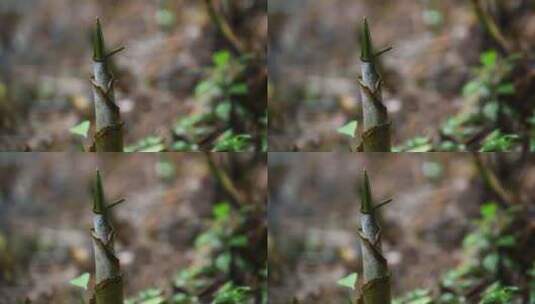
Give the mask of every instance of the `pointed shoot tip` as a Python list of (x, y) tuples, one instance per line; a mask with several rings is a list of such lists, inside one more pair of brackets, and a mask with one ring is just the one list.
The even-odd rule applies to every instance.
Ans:
[(96, 21), (96, 26), (94, 35), (93, 40), (93, 59), (96, 61), (101, 61), (105, 59), (105, 51), (104, 40), (101, 26), (99, 18), (97, 16)]
[(97, 214), (104, 214), (105, 210), (104, 201), (104, 197), (102, 183), (100, 173), (98, 169), (96, 172), (96, 178), (94, 187), (93, 192), (93, 212)]
[(364, 170), (364, 178), (363, 183), (361, 187), (361, 213), (369, 214), (373, 211), (372, 204), (371, 188), (370, 187), (368, 175), (366, 170)]
[(361, 60), (366, 62), (370, 62), (373, 61), (373, 48), (371, 36), (368, 23), (367, 18), (364, 18), (363, 25), (363, 29), (361, 35)]

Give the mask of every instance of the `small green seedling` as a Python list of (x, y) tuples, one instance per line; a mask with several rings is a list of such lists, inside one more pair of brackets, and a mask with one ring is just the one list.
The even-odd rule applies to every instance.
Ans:
[(90, 279), (90, 274), (88, 273), (83, 273), (83, 274), (76, 278), (72, 279), (69, 283), (74, 286), (87, 290), (89, 281)]

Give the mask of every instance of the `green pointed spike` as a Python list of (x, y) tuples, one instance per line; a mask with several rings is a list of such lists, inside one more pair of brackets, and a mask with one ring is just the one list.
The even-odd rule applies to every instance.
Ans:
[(95, 32), (93, 38), (93, 53), (94, 51), (93, 59), (96, 61), (102, 61), (106, 58), (105, 51), (105, 47), (103, 35), (99, 19), (97, 17), (96, 22), (96, 27)]
[(105, 208), (108, 210), (109, 210), (118, 205), (124, 202), (126, 200), (123, 198), (121, 199), (120, 199), (111, 204), (110, 204)]
[(386, 200), (385, 200), (377, 205), (373, 207), (373, 209), (374, 211), (392, 202), (393, 199), (391, 198)]
[(374, 58), (373, 50), (373, 46), (370, 32), (367, 20), (368, 19), (364, 18), (364, 23), (363, 30), (361, 34), (361, 60), (367, 62), (372, 62)]
[(366, 170), (364, 170), (364, 179), (363, 183), (361, 187), (361, 213), (369, 214), (373, 212), (372, 204), (372, 200), (371, 191), (370, 187), (369, 180)]
[(96, 178), (93, 193), (93, 202), (94, 200), (93, 208), (93, 212), (96, 214), (104, 214), (106, 209), (105, 205), (103, 189), (100, 174), (98, 169), (96, 172)]

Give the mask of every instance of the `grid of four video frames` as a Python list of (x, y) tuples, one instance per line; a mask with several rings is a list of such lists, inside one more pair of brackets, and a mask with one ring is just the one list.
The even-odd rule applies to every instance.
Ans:
[(535, 14), (535, 1), (529, 0), (0, 0), (0, 304), (489, 304), (535, 304)]

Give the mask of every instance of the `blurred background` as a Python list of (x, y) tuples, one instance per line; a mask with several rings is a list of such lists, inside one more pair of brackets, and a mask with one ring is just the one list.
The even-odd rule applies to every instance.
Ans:
[[(387, 258), (392, 276), (392, 290), (398, 304), (433, 303), (437, 304), (478, 303), (482, 298), (495, 296), (496, 290), (512, 296), (484, 303), (528, 303), (528, 298), (535, 296), (535, 204), (535, 156), (524, 157), (520, 154), (489, 154), (477, 158), (467, 153), (408, 153), (400, 154), (306, 153), (269, 153), (269, 201), (268, 214), (269, 236), (268, 246), (270, 303), (354, 303), (346, 299), (354, 299), (356, 292), (338, 285), (337, 281), (353, 272), (361, 273), (360, 242), (358, 236), (360, 202), (357, 187), (362, 181), (363, 168), (367, 170), (375, 203), (393, 197), (392, 203), (380, 209), (379, 218), (382, 234), (383, 255)], [(503, 286), (514, 286), (514, 292), (500, 290)]]
[[(81, 142), (87, 144), (88, 140), (70, 132), (71, 128), (85, 121), (93, 121), (94, 114), (90, 82), (92, 55), (91, 37), (96, 17), (100, 17), (107, 47), (111, 49), (124, 45), (126, 49), (113, 57), (113, 73), (117, 81), (115, 89), (117, 104), (121, 107), (122, 118), (126, 124), (126, 143), (130, 150), (208, 150), (232, 136), (246, 142), (239, 150), (259, 150), (265, 137), (266, 125), (266, 87), (267, 71), (265, 67), (267, 32), (266, 0), (207, 1), (189, 0), (124, 0), (5, 0), (0, 3), (0, 140), (0, 151), (53, 151), (78, 150)], [(240, 46), (239, 50), (221, 33), (209, 12), (207, 2), (212, 5), (217, 16), (228, 24)], [(231, 122), (229, 111), (231, 103), (238, 114)], [(218, 146), (218, 150), (238, 150), (227, 147)], [(226, 91), (234, 85), (230, 98)]]
[(209, 160), (202, 154), (161, 153), (157, 154), (108, 154), (96, 156), (78, 153), (2, 153), (0, 159), (0, 304), (27, 303), (80, 303), (80, 296), (87, 293), (68, 282), (84, 273), (94, 273), (92, 245), (89, 232), (92, 225), (92, 199), (89, 189), (95, 175), (95, 169), (100, 168), (106, 197), (110, 203), (120, 198), (127, 200), (113, 210), (113, 225), (116, 230), (116, 253), (120, 260), (125, 284), (125, 294), (130, 303), (208, 303), (218, 297), (225, 297), (237, 303), (266, 303), (266, 235), (267, 231), (265, 215), (267, 184), (266, 155), (250, 153), (232, 154), (219, 153), (211, 155)]
[[(348, 140), (336, 130), (351, 120), (360, 120), (360, 95), (357, 79), (360, 73), (360, 48), (358, 39), (364, 17), (368, 18), (374, 44), (377, 51), (391, 45), (394, 49), (381, 56), (380, 73), (384, 80), (383, 90), (384, 100), (393, 124), (393, 145), (399, 146), (414, 138), (434, 142), (453, 137), (459, 141), (457, 150), (472, 149), (470, 139), (478, 134), (482, 138), (490, 132), (487, 128), (496, 127), (503, 133), (524, 133), (517, 130), (534, 127), (527, 122), (521, 127), (514, 126), (521, 118), (496, 121), (496, 95), (490, 94), (502, 83), (507, 83), (499, 93), (505, 104), (512, 107), (515, 114), (533, 117), (533, 107), (526, 108), (526, 100), (532, 101), (533, 92), (526, 94), (523, 90), (533, 86), (533, 58), (535, 31), (535, 4), (528, 0), (497, 1), (493, 0), (452, 1), (424, 0), (377, 1), (373, 0), (346, 1), (342, 0), (270, 0), (268, 9), (269, 19), (269, 56), (268, 61), (270, 85), (269, 102), (270, 124), (270, 151), (319, 151), (348, 150)], [(480, 118), (475, 131), (468, 128), (454, 132), (440, 129), (456, 114), (470, 111), (475, 99), (487, 106), (484, 124)], [(481, 66), (480, 57), (490, 50), (495, 50), (499, 58), (507, 58), (512, 54), (520, 55), (523, 59), (515, 62), (512, 72), (503, 70), (488, 72), (494, 78), (487, 88), (488, 77), (473, 71)], [(507, 51), (486, 32), (473, 8), (476, 1), (484, 12), (493, 19), (511, 46)], [(478, 80), (476, 85), (464, 89), (473, 80)], [(493, 63), (484, 66), (492, 71)]]

